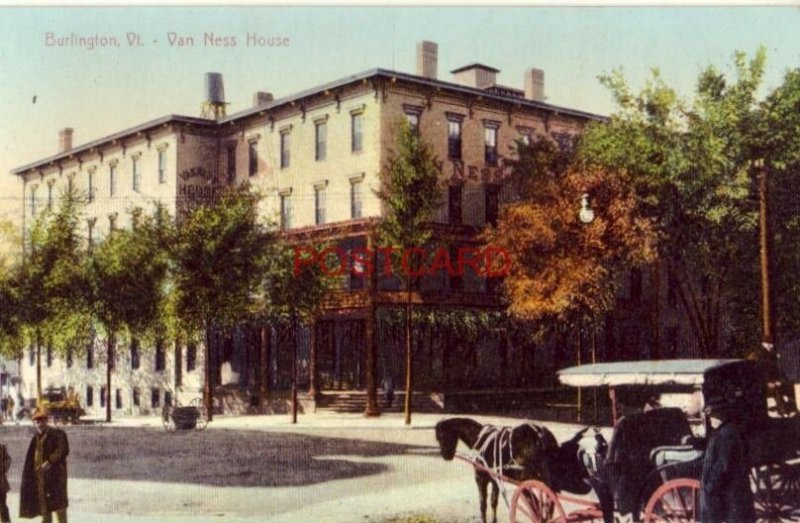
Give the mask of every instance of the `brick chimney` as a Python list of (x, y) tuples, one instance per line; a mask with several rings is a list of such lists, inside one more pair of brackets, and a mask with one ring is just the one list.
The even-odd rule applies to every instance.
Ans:
[(438, 55), (438, 44), (430, 41), (421, 41), (417, 43), (416, 64), (416, 75), (431, 79), (437, 79)]
[(545, 102), (544, 89), (544, 70), (533, 68), (526, 71), (524, 76), (525, 98), (531, 100), (541, 102)]
[(257, 106), (264, 105), (274, 100), (273, 94), (268, 92), (263, 91), (259, 91), (253, 94), (253, 106)]
[(59, 131), (59, 152), (61, 153), (66, 152), (72, 149), (73, 145), (73, 128), (65, 128)]
[(478, 63), (474, 63), (451, 71), (454, 76), (453, 79), (455, 83), (466, 86), (481, 89), (485, 89), (496, 85), (496, 79), (497, 75), (500, 71), (494, 68)]

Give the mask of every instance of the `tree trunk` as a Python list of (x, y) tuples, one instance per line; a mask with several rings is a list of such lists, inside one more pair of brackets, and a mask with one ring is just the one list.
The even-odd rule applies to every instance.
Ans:
[(413, 373), (412, 364), (411, 321), (411, 310), (412, 306), (411, 299), (411, 276), (409, 276), (407, 282), (407, 297), (405, 311), (405, 357), (406, 363), (405, 390), (404, 413), (404, 422), (407, 426), (411, 424), (411, 410), (412, 378)]
[(213, 421), (213, 393), (211, 367), (211, 330), (209, 326), (206, 326), (205, 330), (204, 371), (204, 377), (203, 400), (209, 421)]
[(42, 393), (42, 385), (41, 352), (41, 335), (37, 330), (36, 339), (36, 365), (37, 387), (37, 406), (41, 404), (43, 396)]
[(106, 383), (106, 422), (112, 422), (111, 394), (112, 380), (112, 373), (114, 365), (114, 355), (115, 335), (113, 332), (109, 332), (107, 338), (107, 348)]
[(292, 374), (291, 397), (291, 420), (292, 424), (297, 424), (298, 404), (297, 388), (298, 370), (297, 366), (298, 346), (298, 334), (296, 313), (292, 312), (292, 318), (291, 327), (293, 343)]
[(174, 362), (175, 374), (175, 384), (176, 400), (178, 391), (182, 386), (183, 357), (183, 353), (182, 348), (181, 341), (179, 338), (175, 340)]

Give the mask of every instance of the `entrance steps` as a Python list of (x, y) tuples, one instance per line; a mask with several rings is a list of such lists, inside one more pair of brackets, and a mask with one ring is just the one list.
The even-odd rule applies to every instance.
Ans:
[[(316, 412), (352, 413), (364, 413), (368, 396), (364, 390), (348, 390), (346, 391), (323, 391), (317, 399)], [(429, 393), (412, 393), (411, 404), (412, 412), (443, 412), (443, 405), (437, 401), (437, 395)], [(403, 391), (396, 392), (392, 405), (388, 406), (382, 391), (378, 391), (378, 406), (381, 412), (390, 413), (402, 413), (404, 409), (405, 395)]]

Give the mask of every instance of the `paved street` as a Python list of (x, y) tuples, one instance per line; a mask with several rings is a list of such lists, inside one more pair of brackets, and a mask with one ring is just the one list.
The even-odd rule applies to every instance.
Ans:
[[(461, 462), (446, 463), (439, 457), (432, 429), (440, 415), (415, 415), (411, 428), (403, 425), (402, 416), (394, 413), (373, 419), (343, 414), (301, 415), (298, 425), (291, 425), (287, 416), (219, 417), (203, 432), (166, 433), (156, 418), (121, 419), (108, 425), (66, 427), (72, 445), (69, 463), (70, 520), (84, 523), (107, 522), (139, 523), (206, 522), (379, 522), (402, 521), (412, 516), (427, 516), (426, 522), (449, 523), (478, 521), (477, 492), (470, 467)], [(14, 515), (18, 510), (21, 469), (32, 426), (4, 425), (0, 431), (14, 460), (9, 476), (12, 488), (8, 501)], [(548, 424), (560, 440), (570, 436), (574, 428), (569, 424)], [(514, 423), (518, 420), (475, 416), (482, 422)], [(500, 521), (507, 521), (507, 511), (501, 500)]]

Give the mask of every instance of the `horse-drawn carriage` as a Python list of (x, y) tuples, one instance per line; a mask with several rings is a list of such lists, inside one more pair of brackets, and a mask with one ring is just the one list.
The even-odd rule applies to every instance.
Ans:
[[(705, 404), (722, 399), (736, 404), (744, 416), (751, 469), (751, 482), (758, 520), (768, 522), (800, 520), (800, 417), (769, 418), (763, 384), (752, 362), (737, 360), (677, 360), (667, 362), (632, 362), (585, 365), (559, 371), (559, 378), (563, 384), (580, 387), (609, 387), (614, 425), (613, 436), (608, 444), (599, 430), (585, 438), (586, 428), (561, 445), (546, 442), (548, 438), (524, 439), (518, 428), (508, 429), (506, 450), (500, 437), (488, 456), (480, 437), (471, 438), (463, 431), (456, 437), (474, 448), (475, 454), (467, 459), (475, 466), (479, 489), (482, 481), (496, 484), (492, 502), (496, 508), (497, 490), (504, 484), (513, 485), (510, 503), (511, 523), (536, 522), (616, 521), (619, 517), (648, 522), (695, 522), (698, 517), (700, 482), (704, 444), (714, 429), (708, 416), (704, 416), (700, 436), (696, 434), (685, 412), (678, 407), (663, 407), (619, 416), (618, 394), (632, 386), (689, 393), (701, 387)], [(455, 423), (446, 421), (436, 427), (443, 458), (450, 459), (448, 434)], [(538, 459), (548, 465), (537, 469), (522, 462), (532, 456), (536, 447), (540, 449)], [(481, 511), (486, 514), (486, 484), (481, 490)], [(593, 490), (596, 499), (566, 495), (563, 492), (584, 495)]]
[(201, 398), (195, 398), (187, 405), (181, 405), (177, 403), (174, 405), (165, 405), (162, 409), (162, 422), (167, 432), (174, 432), (177, 430), (204, 430), (208, 423), (208, 417), (206, 408)]

